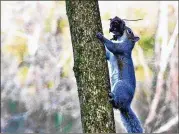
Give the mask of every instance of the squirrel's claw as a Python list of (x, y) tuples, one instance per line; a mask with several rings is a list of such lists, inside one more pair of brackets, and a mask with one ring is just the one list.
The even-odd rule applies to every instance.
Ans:
[(114, 98), (113, 92), (112, 94), (111, 92), (108, 94), (109, 98)]
[(96, 35), (96, 36), (98, 39), (102, 39), (103, 37), (102, 33), (98, 32)]

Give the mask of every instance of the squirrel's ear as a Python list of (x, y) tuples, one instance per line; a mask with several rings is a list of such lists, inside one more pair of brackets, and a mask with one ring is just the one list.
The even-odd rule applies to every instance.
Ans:
[(133, 41), (135, 42), (139, 41), (140, 38), (136, 36), (135, 35)]

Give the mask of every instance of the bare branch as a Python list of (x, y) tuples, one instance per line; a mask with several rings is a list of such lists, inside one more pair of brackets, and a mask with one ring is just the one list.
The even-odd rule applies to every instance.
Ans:
[(175, 125), (178, 123), (178, 115), (175, 116), (175, 117), (171, 119), (165, 124), (155, 131), (153, 132), (156, 133), (160, 133), (168, 131)]
[(163, 76), (166, 69), (167, 65), (169, 61), (170, 54), (171, 54), (175, 45), (176, 38), (178, 34), (178, 21), (177, 21), (174, 31), (172, 35), (168, 44), (168, 45), (163, 44), (164, 46), (162, 48), (160, 63), (160, 70), (158, 75), (157, 80), (156, 92), (153, 100), (152, 101), (151, 107), (149, 113), (148, 117), (147, 117), (145, 125), (146, 124), (147, 124), (151, 122), (154, 118), (156, 114), (156, 109), (158, 105), (162, 91), (163, 88), (162, 88), (164, 81)]

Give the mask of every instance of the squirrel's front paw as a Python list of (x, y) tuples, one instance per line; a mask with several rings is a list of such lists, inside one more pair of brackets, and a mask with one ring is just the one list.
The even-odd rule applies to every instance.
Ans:
[(96, 36), (98, 39), (102, 39), (103, 37), (102, 33), (98, 32), (96, 35)]

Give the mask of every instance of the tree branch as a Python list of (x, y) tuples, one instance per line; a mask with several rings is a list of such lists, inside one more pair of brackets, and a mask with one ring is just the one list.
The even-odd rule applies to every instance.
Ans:
[(171, 130), (172, 127), (178, 123), (178, 115), (176, 116), (168, 121), (168, 122), (155, 131), (153, 132), (156, 133), (160, 133), (165, 132)]

